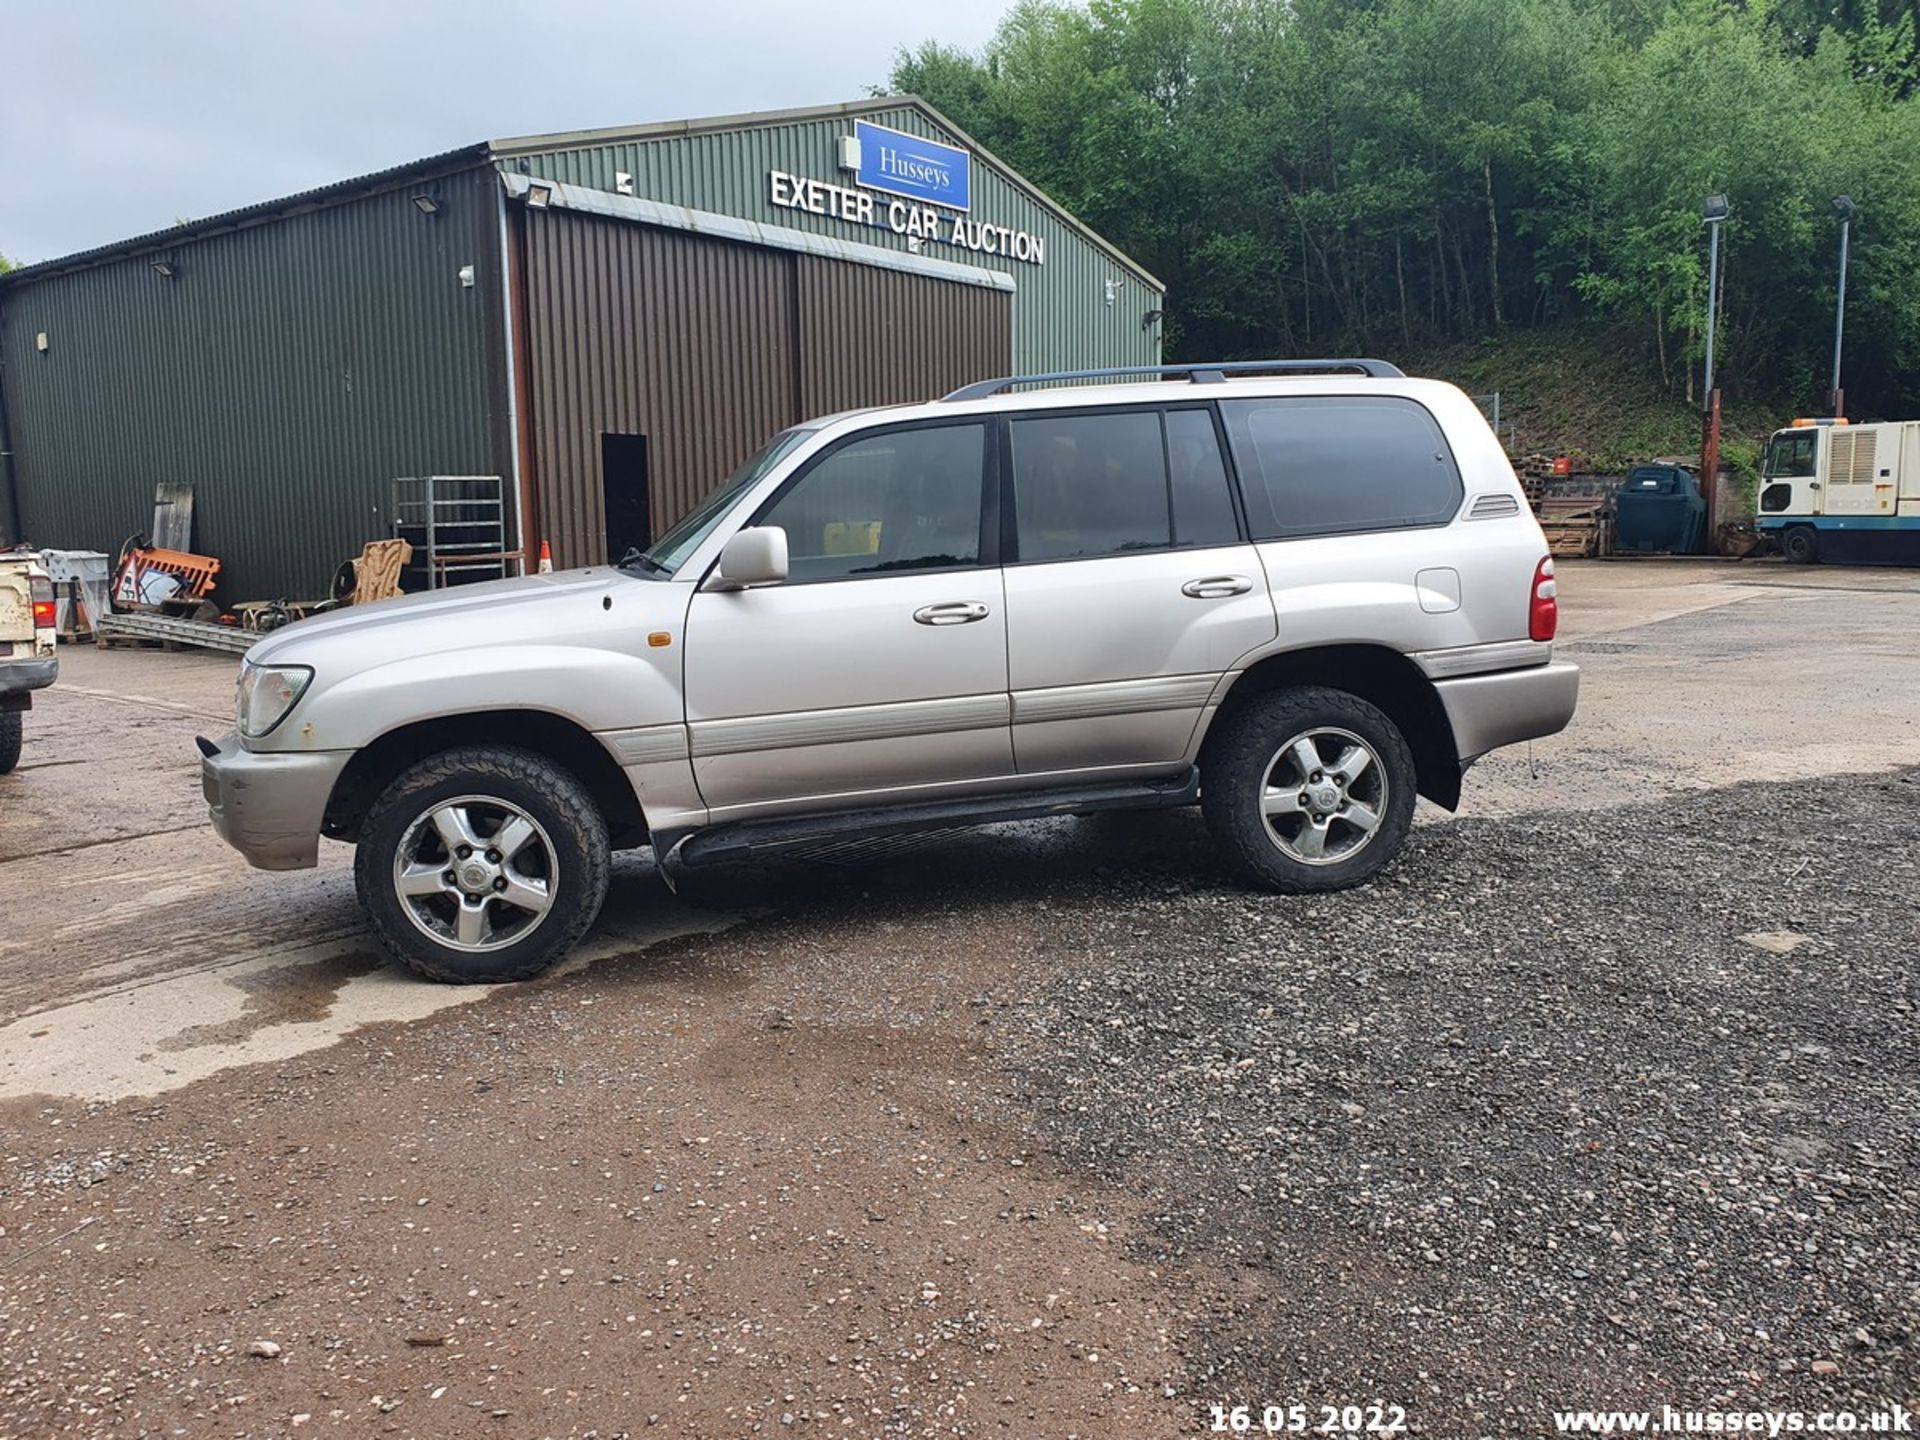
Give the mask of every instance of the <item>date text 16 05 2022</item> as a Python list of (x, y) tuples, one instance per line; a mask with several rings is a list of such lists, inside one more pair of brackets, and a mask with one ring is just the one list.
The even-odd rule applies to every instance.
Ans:
[(1210, 1431), (1217, 1433), (1246, 1433), (1384, 1437), (1402, 1436), (1408, 1430), (1404, 1407), (1377, 1403), (1341, 1405), (1270, 1404), (1261, 1406), (1210, 1404)]

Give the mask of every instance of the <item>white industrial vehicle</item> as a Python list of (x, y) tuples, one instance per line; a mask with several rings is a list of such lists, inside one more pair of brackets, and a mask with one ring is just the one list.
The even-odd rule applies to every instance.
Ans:
[(1842, 560), (1920, 563), (1920, 420), (1851, 425), (1845, 419), (1799, 419), (1773, 435), (1766, 454), (1756, 525), (1763, 534), (1774, 534), (1785, 557), (1797, 563)]

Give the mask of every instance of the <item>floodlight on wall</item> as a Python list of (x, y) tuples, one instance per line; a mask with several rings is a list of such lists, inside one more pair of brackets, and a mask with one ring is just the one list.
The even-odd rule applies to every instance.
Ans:
[(1164, 311), (1160, 309), (1153, 309), (1144, 313), (1141, 318), (1141, 330), (1149, 329), (1154, 324), (1164, 318)]
[(431, 194), (415, 194), (412, 198), (413, 205), (424, 215), (431, 217), (440, 213), (442, 207), (439, 201)]
[(631, 173), (622, 171), (615, 171), (615, 192), (620, 195), (631, 196), (635, 193), (633, 177)]
[(151, 261), (151, 268), (159, 276), (164, 279), (175, 278), (176, 270), (174, 265), (170, 260), (164, 259)]
[(535, 209), (544, 209), (549, 207), (553, 194), (552, 186), (537, 183), (529, 186), (526, 198), (528, 206)]

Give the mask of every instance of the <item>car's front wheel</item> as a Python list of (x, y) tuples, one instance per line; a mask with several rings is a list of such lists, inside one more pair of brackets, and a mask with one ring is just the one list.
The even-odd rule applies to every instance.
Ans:
[(1243, 874), (1268, 887), (1290, 893), (1346, 889), (1372, 877), (1400, 851), (1410, 828), (1418, 781), (1410, 749), (1394, 722), (1375, 705), (1338, 689), (1302, 686), (1260, 695), (1225, 716), (1202, 761), (1202, 810), (1217, 844)]
[(503, 746), (455, 749), (423, 760), (398, 776), (373, 805), (362, 828), (354, 865), (358, 895), (383, 943), (402, 962), (427, 978), (459, 984), (529, 979), (557, 962), (589, 928), (601, 908), (608, 886), (610, 855), (606, 824), (593, 798), (571, 773), (536, 754)]

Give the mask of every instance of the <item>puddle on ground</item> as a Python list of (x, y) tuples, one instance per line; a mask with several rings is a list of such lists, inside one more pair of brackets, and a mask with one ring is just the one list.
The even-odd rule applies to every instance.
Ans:
[[(0, 1026), (0, 1104), (25, 1095), (103, 1102), (170, 1091), (238, 1066), (284, 1060), (325, 1047), (367, 1024), (417, 1021), (452, 1006), (475, 1003), (502, 987), (491, 985), (452, 986), (425, 982), (373, 952), (364, 935), (305, 946), (279, 946), (261, 955), (215, 958), (175, 972), (124, 983)], [(649, 949), (666, 941), (720, 932), (738, 921), (736, 915), (675, 906), (657, 908), (643, 919), (607, 922), (555, 974), (618, 958), (645, 966)]]
[(368, 950), (354, 951), (309, 964), (293, 964), (233, 977), (229, 982), (246, 996), (240, 1015), (229, 1021), (191, 1026), (159, 1042), (154, 1049), (161, 1053), (179, 1052), (204, 1046), (236, 1044), (265, 1026), (325, 1020), (331, 1012), (341, 989), (352, 979), (372, 973), (386, 962), (382, 956)]

